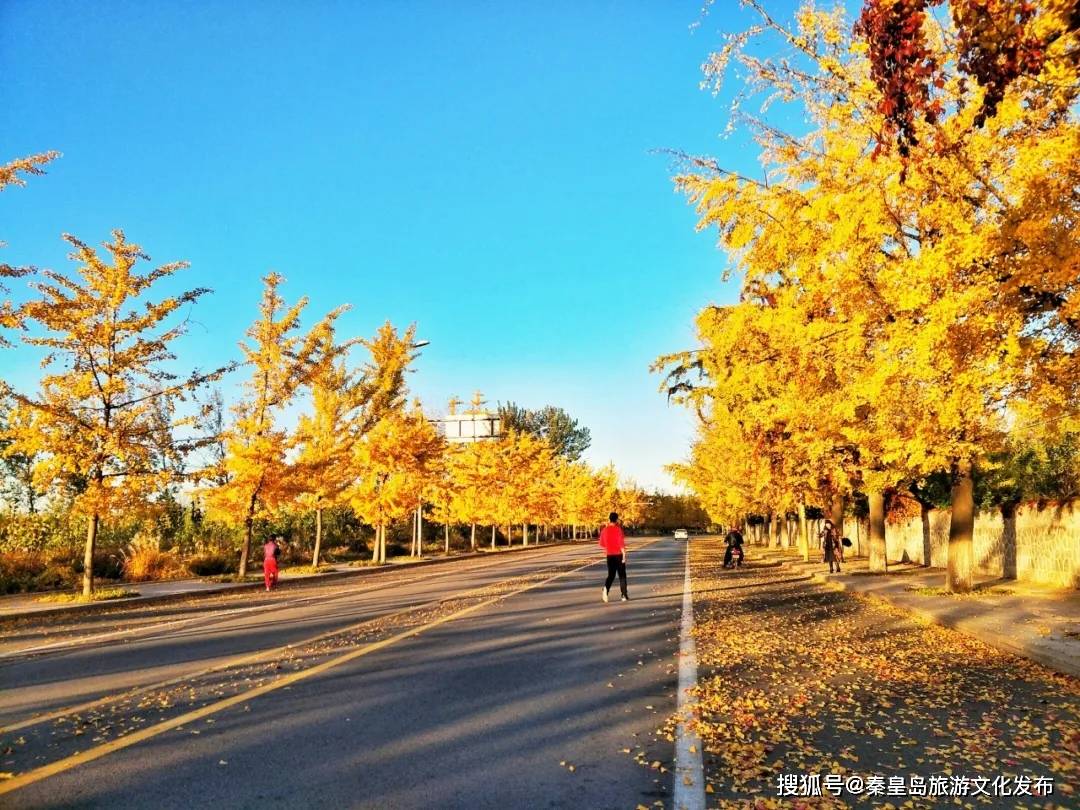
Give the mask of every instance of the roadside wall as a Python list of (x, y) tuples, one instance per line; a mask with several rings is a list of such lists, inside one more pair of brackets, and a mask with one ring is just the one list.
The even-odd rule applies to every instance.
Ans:
[[(1012, 578), (1055, 586), (1080, 588), (1080, 501), (1065, 504), (1027, 505), (1017, 508), (1012, 516), (1006, 516), (998, 509), (979, 511), (975, 518), (974, 547), (976, 571), (984, 575)], [(903, 524), (886, 524), (886, 544), (889, 561), (907, 561), (941, 567), (946, 566), (950, 510), (931, 510), (922, 516)], [(859, 529), (865, 538), (865, 522)]]

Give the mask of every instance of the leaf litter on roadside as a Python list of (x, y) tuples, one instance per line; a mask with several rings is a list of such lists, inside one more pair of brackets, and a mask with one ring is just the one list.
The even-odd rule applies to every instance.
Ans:
[[(1050, 808), (1071, 806), (1080, 780), (1080, 683), (955, 631), (916, 621), (901, 610), (858, 595), (830, 590), (806, 581), (786, 582), (783, 567), (740, 572), (739, 589), (729, 589), (730, 575), (722, 567), (722, 550), (700, 546), (692, 548), (695, 637), (699, 666), (696, 715), (688, 721), (703, 743), (708, 806), (749, 808), (883, 806), (886, 797), (846, 793), (816, 797), (778, 797), (778, 779), (782, 774), (905, 777), (1046, 777), (1054, 780), (1054, 795), (1029, 799)], [(931, 807), (936, 799), (918, 796), (889, 796), (895, 808)], [(958, 806), (975, 807), (1005, 800), (1001, 797), (964, 796)], [(678, 721), (672, 716), (665, 727), (672, 734)]]

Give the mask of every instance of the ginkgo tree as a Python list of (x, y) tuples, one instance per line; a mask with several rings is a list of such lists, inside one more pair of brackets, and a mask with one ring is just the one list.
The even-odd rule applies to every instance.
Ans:
[(250, 375), (245, 383), (242, 397), (233, 407), (233, 423), (225, 430), (225, 453), (218, 485), (205, 490), (206, 503), (210, 510), (231, 525), (242, 527), (243, 533), (239, 570), (239, 577), (246, 577), (256, 519), (270, 514), (294, 500), (300, 488), (288, 457), (297, 439), (281, 423), (281, 412), (293, 402), (300, 388), (309, 382), (321, 358), (320, 350), (332, 342), (332, 327), (344, 308), (334, 310), (303, 334), (300, 330), (300, 319), (308, 301), (305, 297), (288, 307), (278, 290), (284, 278), (274, 272), (263, 278), (264, 287), (257, 319), (247, 331), (248, 340), (240, 344)]
[(385, 563), (387, 555), (386, 528), (391, 522), (402, 519), (416, 509), (426, 484), (434, 477), (446, 443), (416, 404), (407, 411), (390, 411), (353, 447), (356, 480), (348, 491), (349, 502), (359, 516), (376, 530), (371, 559), (376, 563)]
[[(450, 490), (454, 495), (449, 509), (453, 520), (470, 526), (470, 549), (477, 550), (477, 525), (494, 524), (493, 509), (496, 470), (497, 444), (491, 441), (478, 441), (455, 446), (448, 458), (448, 475), (451, 480)], [(495, 537), (492, 532), (492, 544)]]
[[(293, 471), (300, 494), (297, 500), (315, 513), (315, 537), (312, 566), (319, 566), (323, 537), (323, 513), (328, 508), (344, 502), (357, 474), (353, 464), (353, 448), (386, 414), (403, 407), (406, 394), (405, 372), (415, 357), (415, 327), (410, 327), (401, 335), (388, 323), (383, 325), (372, 339), (336, 343), (333, 328), (323, 330), (308, 381), (311, 393), (311, 412), (301, 416), (295, 438), (299, 449)], [(348, 369), (348, 351), (357, 342), (369, 351), (369, 359), (359, 370)]]
[[(799, 503), (818, 481), (829, 482), (836, 496), (855, 484), (871, 494), (872, 556), (883, 564), (882, 493), (935, 470), (948, 470), (954, 482), (948, 580), (953, 591), (972, 587), (972, 468), (999, 446), (1012, 414), (1026, 409), (1037, 422), (1041, 403), (1034, 390), (1065, 412), (1075, 386), (1076, 308), (1077, 219), (1078, 141), (1076, 116), (1060, 106), (1060, 90), (1018, 77), (981, 128), (971, 126), (979, 106), (962, 104), (963, 77), (945, 73), (940, 81), (941, 115), (918, 123), (902, 154), (874, 147), (887, 129), (865, 44), (853, 39), (842, 9), (826, 12), (807, 4), (789, 26), (751, 0), (761, 24), (736, 37), (707, 63), (708, 79), (720, 83), (733, 59), (743, 66), (750, 91), (800, 104), (809, 124), (807, 132), (788, 132), (764, 116), (736, 113), (760, 144), (767, 177), (759, 181), (727, 171), (710, 159), (695, 159), (675, 181), (698, 207), (701, 227), (716, 227), (742, 281), (747, 324), (765, 324), (773, 347), (750, 351), (744, 361), (760, 367), (755, 378), (712, 374), (705, 386), (718, 401), (702, 422), (718, 419), (739, 420), (748, 443), (735, 451), (767, 456), (772, 501), (794, 486)], [(943, 67), (955, 48), (955, 32), (934, 26), (924, 41)], [(763, 34), (783, 40), (799, 57), (768, 56), (748, 45)], [(703, 357), (723, 359), (724, 340), (712, 340)], [(744, 403), (736, 393), (744, 387), (754, 394)]]
[(494, 445), (496, 451), (494, 520), (508, 527), (508, 538), (512, 537), (510, 527), (518, 525), (522, 526), (522, 545), (528, 545), (530, 521), (542, 515), (548, 505), (550, 472), (554, 464), (554, 454), (550, 444), (529, 434), (511, 431)]
[(150, 260), (137, 245), (127, 241), (123, 231), (115, 230), (104, 259), (95, 248), (68, 234), (64, 237), (73, 248), (71, 258), (79, 264), (76, 277), (45, 269), (33, 287), (40, 296), (21, 305), (20, 316), (28, 328), (21, 340), (46, 351), (43, 364), (47, 371), (36, 394), (14, 393), (15, 409), (25, 415), (8, 421), (9, 450), (39, 458), (32, 475), (39, 491), (62, 485), (72, 496), (73, 511), (87, 521), (82, 592), (88, 599), (94, 591), (93, 562), (100, 521), (139, 511), (175, 477), (175, 463), (207, 440), (192, 431), (201, 415), (197, 408), (185, 405), (199, 387), (220, 377), (228, 367), (179, 376), (170, 370), (174, 342), (185, 333), (187, 320), (179, 317), (183, 310), (209, 291), (201, 288), (154, 300), (150, 298), (155, 284), (188, 266), (178, 261), (143, 271), (138, 264)]
[[(447, 445), (438, 466), (431, 478), (427, 490), (427, 499), (431, 503), (433, 519), (443, 524), (444, 542), (444, 553), (449, 555), (451, 542), (451, 527), (459, 522), (459, 511), (456, 507), (462, 495), (461, 483), (455, 474), (462, 446)], [(475, 551), (475, 525), (474, 523), (471, 539), (472, 547)]]

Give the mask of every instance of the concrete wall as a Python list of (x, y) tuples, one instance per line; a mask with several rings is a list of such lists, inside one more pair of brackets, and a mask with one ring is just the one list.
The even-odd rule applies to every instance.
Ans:
[[(1058, 586), (1080, 588), (1080, 501), (1064, 505), (1020, 506), (1010, 518), (997, 509), (982, 511), (975, 516), (974, 553), (977, 572), (984, 575), (1012, 578)], [(946, 566), (950, 514), (948, 510), (933, 510), (904, 524), (886, 523), (886, 543), (889, 561), (907, 561), (941, 567)], [(866, 526), (863, 522), (859, 530), (865, 539)]]

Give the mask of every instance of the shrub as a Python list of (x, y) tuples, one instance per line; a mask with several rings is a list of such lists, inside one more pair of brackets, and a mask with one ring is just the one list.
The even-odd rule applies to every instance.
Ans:
[(75, 584), (75, 576), (70, 567), (63, 567), (50, 564), (36, 577), (34, 590), (39, 591), (56, 590), (70, 587)]
[[(119, 580), (123, 575), (123, 559), (120, 554), (101, 551), (94, 554), (92, 565), (93, 576), (99, 578)], [(81, 576), (85, 567), (82, 553), (78, 553), (71, 562), (71, 566), (74, 573)]]
[(57, 510), (44, 513), (30, 514), (6, 513), (0, 515), (0, 552), (24, 551), (31, 552), (66, 550), (79, 547), (85, 535), (85, 525), (79, 519), (71, 519)]
[(205, 553), (190, 558), (187, 563), (188, 571), (197, 576), (218, 576), (235, 572), (238, 568), (238, 562), (229, 557), (222, 554), (210, 553)]
[(9, 552), (0, 556), (0, 594), (20, 593), (38, 590), (37, 583), (38, 577), (44, 573), (47, 567), (45, 560), (41, 555), (28, 552)]
[(38, 553), (28, 552), (10, 552), (0, 555), (0, 594), (25, 593), (68, 588), (77, 584), (75, 574), (70, 562), (58, 562)]
[(173, 550), (163, 551), (158, 548), (158, 539), (140, 534), (129, 546), (123, 557), (123, 571), (125, 580), (133, 582), (150, 581), (176, 578), (184, 575), (185, 569), (177, 553)]

